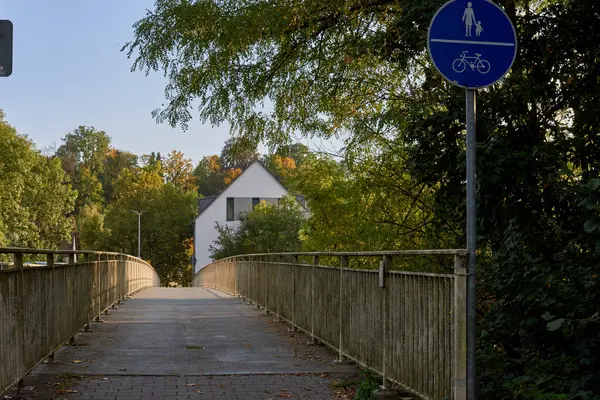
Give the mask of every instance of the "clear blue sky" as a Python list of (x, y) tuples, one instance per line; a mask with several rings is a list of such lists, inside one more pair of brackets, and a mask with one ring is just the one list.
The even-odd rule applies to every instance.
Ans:
[[(133, 35), (132, 25), (145, 15), (145, 9), (153, 9), (154, 0), (8, 0), (0, 5), (0, 19), (11, 19), (14, 25), (14, 53), (13, 74), (7, 78), (0, 78), (0, 107), (4, 110), (7, 121), (21, 133), (30, 137), (40, 148), (60, 144), (60, 138), (80, 125), (93, 126), (106, 132), (112, 139), (114, 147), (141, 155), (154, 151), (166, 154), (173, 149), (181, 150), (196, 162), (205, 155), (218, 154), (229, 135), (229, 126), (212, 127), (193, 120), (185, 134), (180, 128), (173, 129), (166, 124), (157, 125), (151, 116), (151, 111), (163, 104), (166, 80), (159, 72), (148, 76), (141, 72), (130, 72), (131, 62), (120, 49)], [(324, 148), (333, 148), (327, 143)]]

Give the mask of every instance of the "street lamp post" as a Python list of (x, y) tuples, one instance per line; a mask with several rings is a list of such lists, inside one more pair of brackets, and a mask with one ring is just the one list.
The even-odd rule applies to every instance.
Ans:
[(141, 214), (143, 213), (142, 211), (130, 210), (129, 211), (136, 213), (138, 216), (138, 258), (141, 258)]

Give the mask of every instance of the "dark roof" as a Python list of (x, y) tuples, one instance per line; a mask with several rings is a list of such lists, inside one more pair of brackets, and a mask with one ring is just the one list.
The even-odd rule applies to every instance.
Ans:
[(200, 213), (211, 204), (213, 200), (218, 196), (214, 195), (213, 196), (209, 196), (201, 198), (198, 200), (199, 212)]

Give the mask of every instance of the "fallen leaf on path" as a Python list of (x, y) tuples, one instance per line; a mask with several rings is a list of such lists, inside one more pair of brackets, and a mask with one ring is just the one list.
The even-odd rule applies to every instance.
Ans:
[(187, 387), (191, 387), (198, 386), (198, 384), (196, 383), (186, 383), (185, 386)]
[(288, 393), (283, 392), (279, 394), (278, 397), (289, 398), (294, 396), (292, 394), (288, 394)]
[(82, 363), (84, 361), (80, 360), (76, 359), (76, 360), (71, 361), (76, 364)]

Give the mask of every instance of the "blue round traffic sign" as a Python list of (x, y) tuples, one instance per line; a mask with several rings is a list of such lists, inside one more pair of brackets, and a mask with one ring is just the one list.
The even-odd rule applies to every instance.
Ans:
[(517, 40), (515, 28), (506, 13), (496, 4), (488, 0), (450, 0), (439, 9), (431, 21), (428, 33), (428, 49), (434, 64), (440, 73), (454, 85), (467, 88), (482, 88), (493, 84), (503, 77), (511, 68), (517, 53)]

